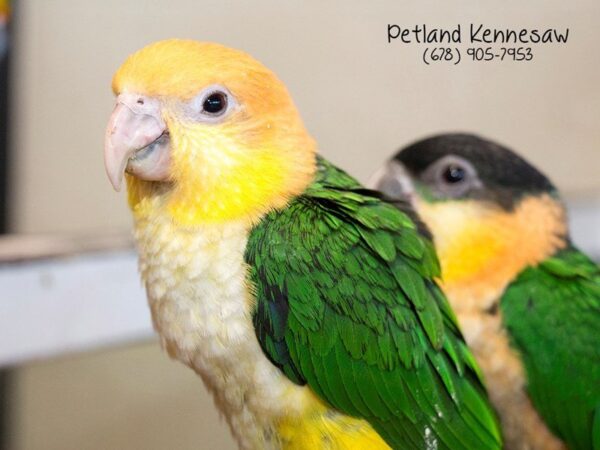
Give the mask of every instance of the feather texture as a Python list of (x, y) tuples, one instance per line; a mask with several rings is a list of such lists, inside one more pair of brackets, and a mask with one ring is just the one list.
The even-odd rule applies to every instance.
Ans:
[(533, 403), (548, 425), (572, 450), (599, 449), (600, 422), (598, 415), (600, 403), (600, 270), (597, 265), (579, 251), (572, 247), (559, 252), (539, 265), (525, 269), (507, 289), (500, 304), (506, 326), (513, 344), (520, 353), (526, 370), (529, 394)]
[(475, 362), (465, 345), (447, 301), (433, 280), (440, 272), (431, 242), (420, 233), (410, 216), (361, 187), (356, 181), (320, 158), (317, 176), (307, 190), (284, 209), (270, 213), (251, 231), (245, 256), (256, 295), (254, 323), (258, 339), (267, 356), (295, 383), (308, 385), (323, 401), (345, 414), (366, 419), (393, 448), (501, 449), (499, 430), (483, 389)]

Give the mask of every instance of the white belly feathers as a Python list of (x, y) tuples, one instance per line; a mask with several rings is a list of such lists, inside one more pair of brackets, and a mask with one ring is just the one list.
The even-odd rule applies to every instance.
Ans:
[(171, 356), (180, 360), (195, 370), (203, 379), (207, 387), (213, 394), (218, 407), (226, 417), (234, 435), (242, 448), (273, 448), (277, 446), (273, 438), (273, 423), (279, 416), (302, 411), (306, 389), (293, 384), (266, 358), (257, 340), (251, 318), (254, 301), (247, 284), (247, 268), (243, 259), (249, 230), (239, 224), (233, 224), (190, 229), (179, 228), (163, 219), (137, 221), (135, 233), (139, 248), (140, 269), (146, 288), (155, 328), (161, 336), (162, 344)]

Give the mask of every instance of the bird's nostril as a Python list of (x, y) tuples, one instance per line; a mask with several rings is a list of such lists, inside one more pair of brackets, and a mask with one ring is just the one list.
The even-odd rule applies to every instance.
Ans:
[(137, 100), (137, 104), (142, 105), (144, 104), (144, 100), (142, 98), (138, 98)]

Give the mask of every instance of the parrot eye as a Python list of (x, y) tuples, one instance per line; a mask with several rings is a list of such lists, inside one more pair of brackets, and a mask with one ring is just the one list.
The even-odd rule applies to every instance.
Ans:
[(476, 170), (470, 162), (463, 158), (453, 155), (446, 155), (433, 163), (425, 170), (422, 176), (422, 180), (430, 187), (435, 195), (444, 198), (459, 198), (463, 197), (475, 189), (483, 187)]
[(465, 180), (466, 176), (466, 172), (465, 169), (458, 165), (454, 164), (449, 164), (443, 172), (442, 176), (445, 181), (450, 184), (459, 183)]
[(236, 99), (233, 95), (226, 87), (216, 84), (205, 88), (188, 103), (186, 105), (188, 117), (204, 123), (218, 123), (223, 122), (238, 105)]
[(227, 108), (227, 96), (224, 92), (216, 91), (207, 96), (203, 103), (203, 112), (214, 116), (222, 114)]

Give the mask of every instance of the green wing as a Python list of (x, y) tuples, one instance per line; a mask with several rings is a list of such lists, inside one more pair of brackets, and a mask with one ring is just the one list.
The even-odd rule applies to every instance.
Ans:
[(354, 179), (320, 159), (319, 172), (310, 188), (282, 211), (272, 213), (251, 231), (246, 253), (251, 279), (256, 289), (257, 303), (254, 320), (257, 335), (265, 354), (295, 383), (308, 385), (324, 401), (346, 414), (366, 419), (393, 448), (412, 449), (501, 449), (499, 430), (478, 376), (478, 369), (461, 336), (454, 316), (445, 298), (432, 279), (440, 272), (432, 243), (420, 234), (414, 220), (394, 206), (379, 199), (377, 193), (363, 189)]
[(501, 301), (501, 308), (505, 323), (514, 345), (521, 352), (528, 379), (528, 391), (533, 403), (551, 429), (566, 442), (571, 450), (600, 449), (600, 270), (591, 260), (574, 248), (569, 248), (558, 253), (538, 266), (526, 270), (510, 285)]

